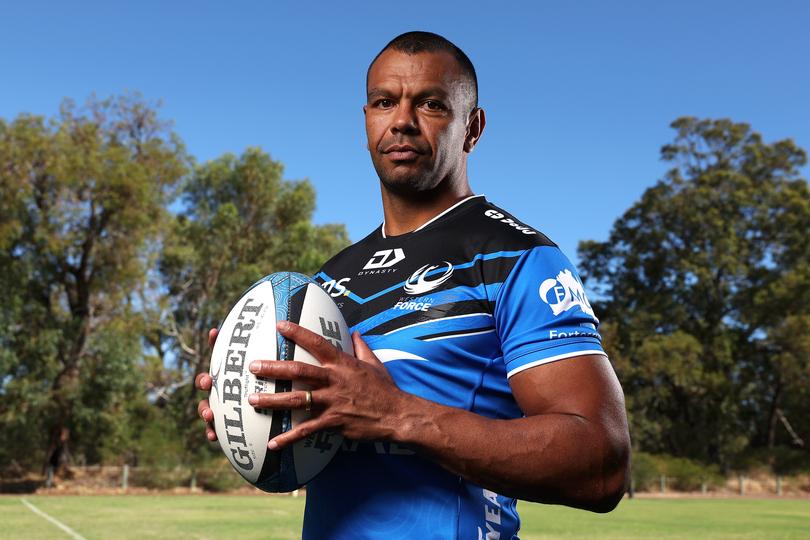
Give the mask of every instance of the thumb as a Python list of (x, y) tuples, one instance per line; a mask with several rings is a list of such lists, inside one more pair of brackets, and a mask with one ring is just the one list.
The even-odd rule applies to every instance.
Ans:
[(382, 364), (363, 339), (358, 331), (356, 331), (352, 334), (352, 338), (355, 356), (362, 361), (377, 366), (382, 366)]

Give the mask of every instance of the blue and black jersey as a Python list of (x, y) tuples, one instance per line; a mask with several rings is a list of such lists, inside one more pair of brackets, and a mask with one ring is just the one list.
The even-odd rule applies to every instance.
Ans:
[[(386, 238), (383, 226), (330, 260), (315, 277), (336, 301), (352, 331), (359, 331), (401, 389), (444, 405), (460, 408), (494, 419), (511, 419), (523, 416), (511, 393), (508, 378), (537, 365), (586, 354), (603, 354), (596, 319), (573, 266), (552, 241), (480, 196), (467, 198), (411, 233)], [(515, 500), (479, 487), (396, 444), (381, 441), (361, 442), (347, 440), (330, 465), (308, 485), (304, 539), (394, 539), (517, 538), (519, 523)]]

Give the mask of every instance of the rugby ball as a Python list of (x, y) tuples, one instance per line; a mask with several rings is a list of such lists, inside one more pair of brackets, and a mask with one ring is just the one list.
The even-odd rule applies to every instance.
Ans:
[(327, 465), (342, 443), (342, 435), (336, 432), (321, 431), (278, 451), (267, 450), (268, 441), (309, 418), (309, 413), (303, 410), (259, 410), (249, 405), (247, 399), (251, 393), (275, 393), (309, 389), (297, 381), (267, 379), (255, 376), (248, 369), (253, 360), (299, 361), (315, 365), (321, 364), (305, 350), (276, 332), (276, 322), (286, 320), (296, 323), (322, 336), (343, 350), (354, 353), (348, 328), (338, 308), (327, 292), (306, 275), (290, 272), (278, 272), (265, 277), (252, 286), (241, 296), (220, 326), (210, 363), (210, 374), (213, 380), (209, 401), (220, 446), (234, 468), (250, 483), (267, 492), (288, 492), (303, 486)]

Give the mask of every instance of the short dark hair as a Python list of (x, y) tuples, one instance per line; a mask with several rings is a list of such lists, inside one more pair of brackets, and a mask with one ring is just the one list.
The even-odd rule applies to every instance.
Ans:
[(475, 69), (470, 59), (460, 48), (444, 37), (434, 33), (423, 31), (412, 31), (401, 34), (390, 41), (374, 58), (368, 67), (366, 79), (366, 86), (368, 86), (368, 76), (373, 65), (384, 52), (391, 49), (413, 55), (424, 52), (436, 52), (443, 51), (452, 55), (456, 60), (465, 76), (469, 81), (472, 91), (473, 108), (478, 107), (478, 84)]

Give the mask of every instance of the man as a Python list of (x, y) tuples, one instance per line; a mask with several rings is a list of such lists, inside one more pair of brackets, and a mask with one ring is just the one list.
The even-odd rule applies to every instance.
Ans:
[[(255, 361), (250, 370), (265, 377), (307, 381), (313, 391), (250, 396), (250, 402), (258, 408), (312, 408), (313, 419), (270, 441), (269, 448), (281, 448), (319, 429), (338, 429), (349, 439), (329, 466), (308, 485), (304, 538), (516, 538), (519, 525), (514, 499), (569, 505), (601, 512), (613, 509), (623, 494), (629, 453), (629, 439), (621, 389), (601, 346), (595, 317), (571, 264), (545, 236), (470, 191), (466, 161), (483, 133), (486, 115), (478, 106), (475, 70), (466, 55), (443, 37), (423, 32), (410, 32), (393, 39), (373, 61), (367, 73), (367, 102), (364, 109), (369, 152), (380, 179), (384, 216), (382, 227), (331, 259), (315, 277), (335, 298), (353, 332), (356, 357), (341, 353), (320, 337), (293, 324), (281, 324), (278, 330), (320, 359), (322, 368), (291, 362)], [(207, 400), (198, 409), (208, 424), (208, 439), (215, 440)], [(208, 391), (211, 378), (201, 373), (197, 386)]]

